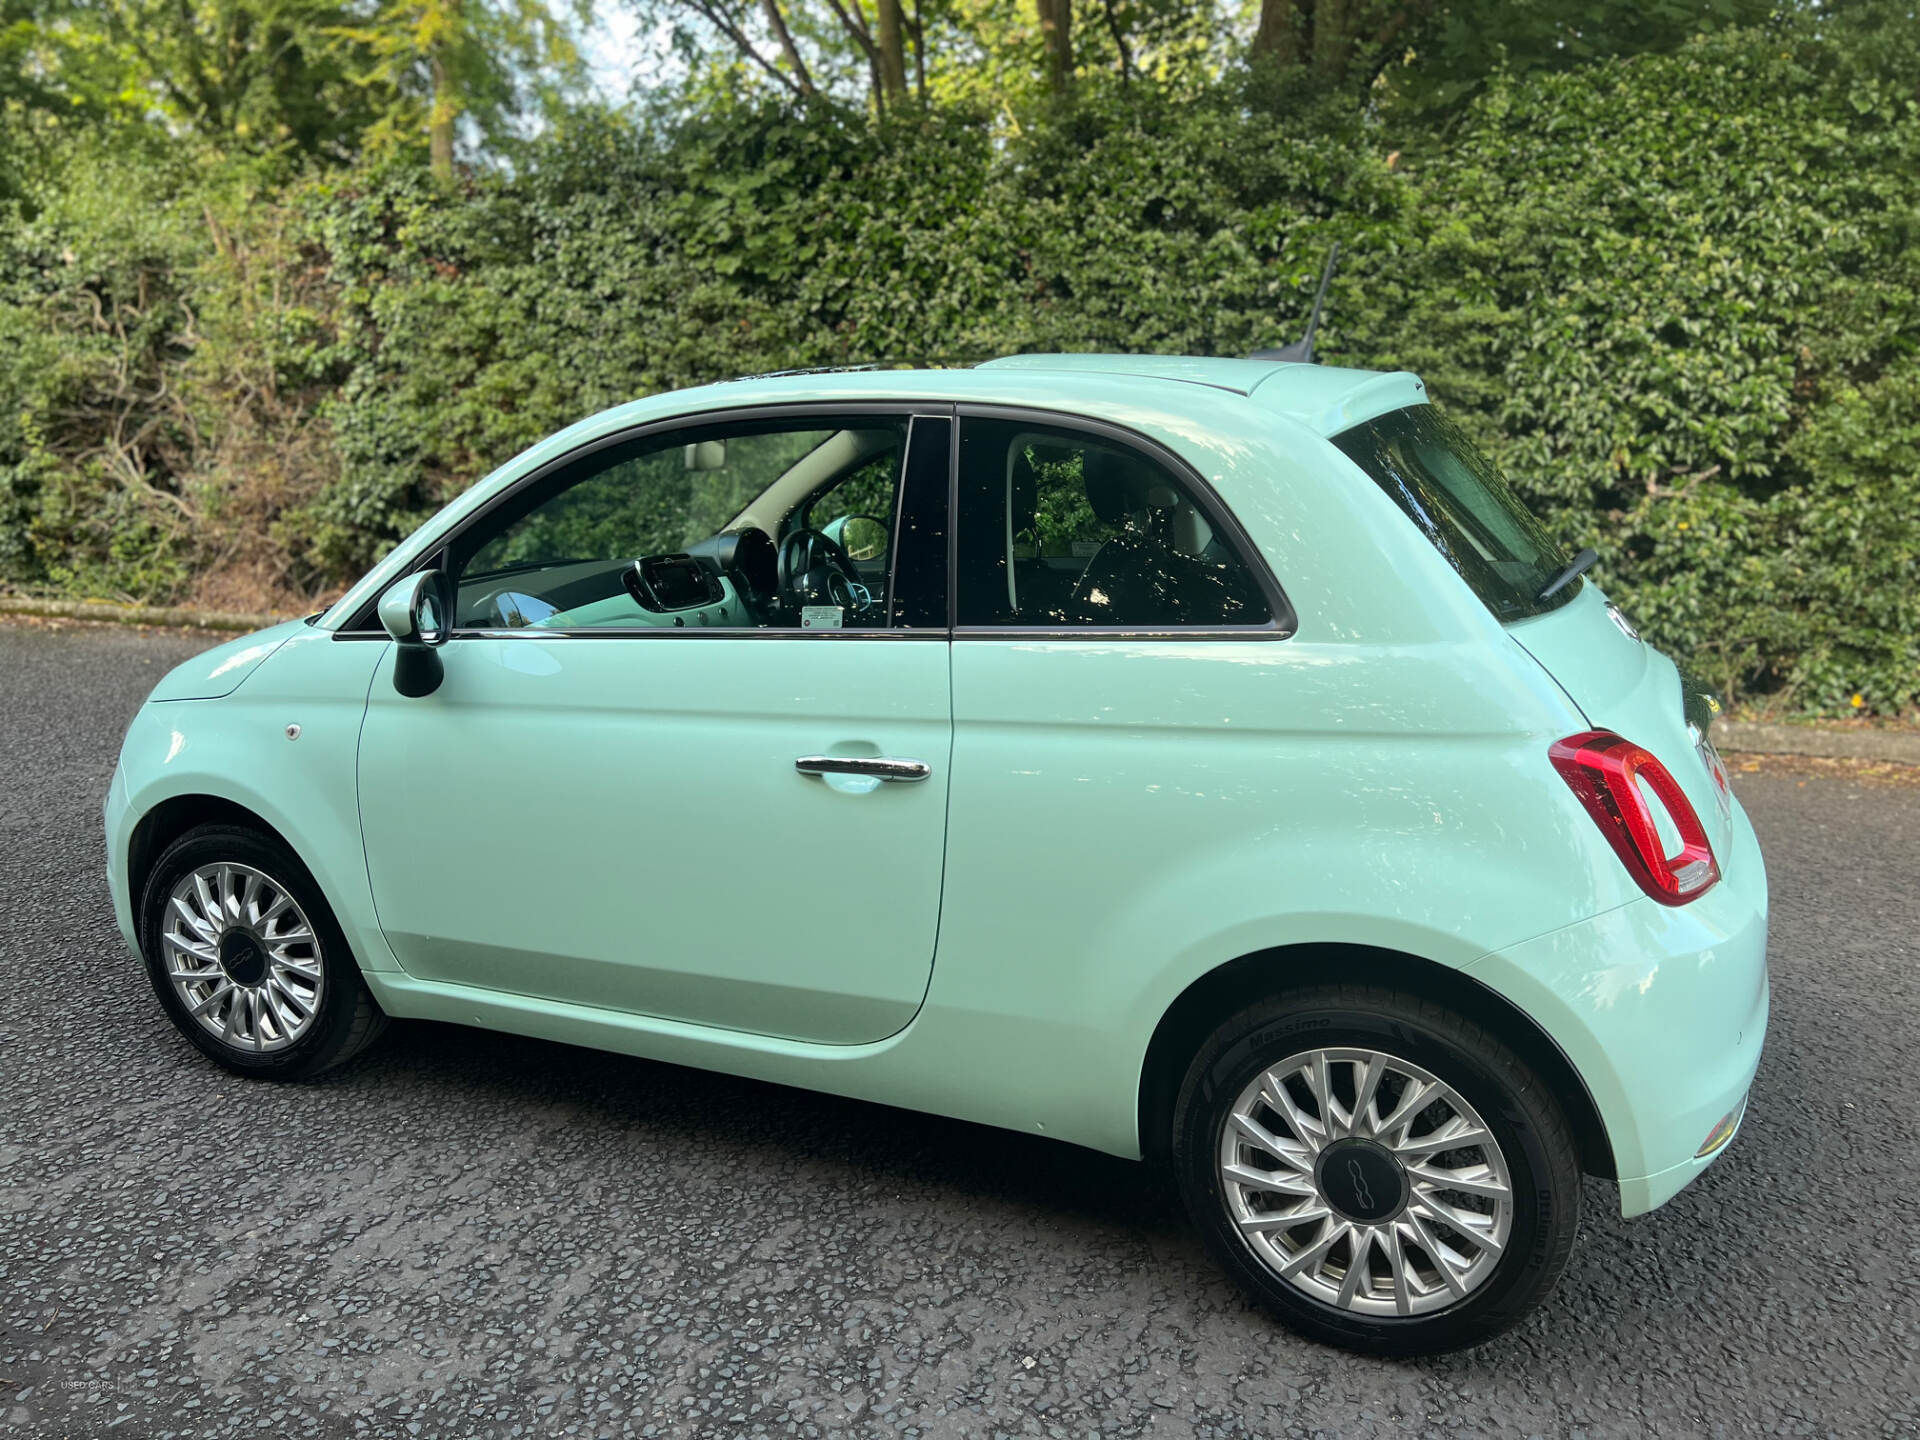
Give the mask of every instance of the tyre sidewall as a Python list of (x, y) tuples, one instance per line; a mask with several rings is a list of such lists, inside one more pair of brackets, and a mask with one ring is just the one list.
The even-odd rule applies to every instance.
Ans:
[[(251, 830), (229, 826), (205, 826), (188, 833), (168, 847), (150, 870), (142, 890), (139, 917), (141, 949), (150, 984), (176, 1028), (204, 1054), (235, 1073), (260, 1078), (298, 1078), (317, 1072), (347, 1043), (364, 983), (346, 940), (309, 872), (285, 846)], [(319, 1015), (303, 1036), (284, 1049), (261, 1054), (226, 1044), (194, 1019), (169, 977), (162, 932), (172, 889), (183, 875), (206, 864), (238, 863), (260, 871), (289, 892), (305, 914), (316, 936), (324, 981)]]
[[(1470, 1346), (1507, 1328), (1536, 1303), (1557, 1278), (1578, 1224), (1579, 1172), (1568, 1156), (1550, 1155), (1545, 1133), (1565, 1126), (1540, 1108), (1554, 1103), (1509, 1054), (1483, 1058), (1469, 1041), (1422, 1017), (1335, 1003), (1246, 1016), (1244, 1027), (1226, 1026), (1196, 1061), (1177, 1106), (1174, 1159), (1184, 1199), (1211, 1250), (1251, 1295), (1295, 1329), (1343, 1347), (1377, 1353), (1427, 1353)], [(1316, 1301), (1273, 1273), (1250, 1249), (1232, 1222), (1218, 1173), (1217, 1156), (1229, 1106), (1261, 1071), (1302, 1050), (1349, 1047), (1383, 1051), (1420, 1066), (1459, 1092), (1485, 1121), (1504, 1154), (1513, 1188), (1514, 1217), (1506, 1250), (1493, 1276), (1463, 1301), (1433, 1314), (1404, 1318), (1349, 1314)], [(1504, 1069), (1520, 1084), (1501, 1078)]]

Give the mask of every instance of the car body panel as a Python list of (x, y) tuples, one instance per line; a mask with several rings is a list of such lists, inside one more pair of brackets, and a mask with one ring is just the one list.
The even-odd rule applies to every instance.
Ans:
[[(361, 814), (376, 903), (388, 942), (410, 976), (781, 1037), (846, 1044), (880, 1039), (901, 1029), (919, 1007), (935, 957), (952, 730), (945, 642), (670, 636), (546, 637), (531, 631), (461, 638), (441, 648), (446, 676), (434, 693), (414, 699), (396, 693), (386, 658), (372, 688), (359, 755)], [(913, 784), (797, 773), (795, 760), (810, 754), (915, 758), (932, 766), (929, 779)]]
[(239, 637), (212, 648), (176, 666), (165, 675), (148, 698), (153, 701), (216, 699), (232, 693), (283, 643), (310, 628), (297, 619)]
[(1697, 814), (1724, 869), (1733, 835), (1731, 792), (1721, 791), (1698, 748), (1699, 735), (1689, 735), (1681, 678), (1671, 659), (1625, 630), (1612, 616), (1618, 613), (1599, 586), (1586, 580), (1579, 594), (1558, 609), (1512, 625), (1509, 632), (1563, 686), (1594, 727), (1612, 730), (1652, 753), (1676, 779)]
[(1550, 1033), (1582, 1077), (1607, 1129), (1615, 1158), (1624, 1215), (1635, 1216), (1666, 1202), (1716, 1157), (1695, 1157), (1716, 1121), (1741, 1107), (1757, 1070), (1768, 1019), (1770, 992), (1766, 961), (1768, 901), (1764, 864), (1753, 829), (1742, 811), (1735, 809), (1725, 879), (1685, 907), (1667, 907), (1645, 898), (1480, 959), (1466, 972), (1515, 1001)]
[[(973, 370), (984, 373), (1017, 370), (1052, 376), (1064, 373), (1091, 376), (1135, 376), (1213, 387), (1245, 396), (1285, 372), (1272, 362), (1236, 358), (1086, 353), (1061, 356), (1041, 354), (1007, 356), (984, 362)], [(1331, 372), (1341, 376), (1369, 375), (1373, 372), (1341, 372)]]
[[(1108, 1094), (1133, 1095), (1157, 1020), (1192, 981), (1241, 956), (1302, 945), (1369, 946), (1463, 967), (1487, 952), (1630, 899), (1610, 869), (1567, 864), (1591, 822), (1567, 804), (1538, 737), (1563, 722), (1564, 702), (1517, 667), (1486, 663), (1481, 647), (1356, 645), (1294, 641), (954, 643), (955, 757), (948, 845), (948, 893), (996, 896), (995, 904), (948, 908), (929, 1002), (1085, 1030), (1068, 1077), (1055, 1055), (1018, 1059), (1025, 1084), (1084, 1091), (1090, 1119)], [(1130, 1117), (1109, 1104), (1096, 1144), (1137, 1146)]]
[(1091, 376), (1137, 376), (1214, 388), (1253, 398), (1262, 408), (1288, 416), (1321, 436), (1329, 436), (1383, 412), (1427, 401), (1424, 383), (1408, 372), (1384, 373), (1311, 364), (1225, 358), (1106, 354), (1004, 356), (975, 368), (980, 371), (1017, 370), (1049, 375), (1068, 373)]
[[(1546, 757), (1551, 743), (1611, 714), (1694, 790), (1669, 662), (1603, 639), (1604, 598), (1590, 582), (1560, 611), (1505, 629), (1390, 499), (1326, 438), (1357, 419), (1425, 399), (1417, 378), (1240, 361), (1025, 356), (979, 369), (762, 377), (642, 400), (584, 421), (500, 467), (401, 544), (304, 633), (284, 638), (227, 700), (147, 707), (134, 725), (108, 805), (111, 851), (123, 877), (130, 829), (157, 802), (197, 784), (256, 811), (309, 860), (387, 1011), (577, 1042), (1051, 1135), (1121, 1155), (1140, 1155), (1139, 1088), (1156, 1025), (1185, 990), (1226, 963), (1268, 953), (1277, 972), (1314, 946), (1377, 947), (1467, 973), (1515, 1003), (1572, 1062), (1602, 1116), (1629, 1214), (1658, 1202), (1697, 1171), (1695, 1122), (1750, 1079), (1765, 1014), (1765, 875), (1743, 814), (1728, 818), (1729, 879), (1679, 911), (1646, 900)], [(458, 636), (445, 647), (448, 693), (409, 701), (392, 690), (392, 644), (341, 628), (501, 490), (581, 445), (639, 427), (738, 408), (873, 401), (1086, 418), (1148, 437), (1190, 464), (1235, 517), (1288, 596), (1292, 631), (1185, 639), (1110, 635), (735, 636)], [(947, 816), (889, 832), (873, 876), (914, 892), (887, 944), (781, 971), (759, 901), (830, 930), (865, 892), (836, 869), (872, 817), (938, 799)], [(676, 894), (672, 943), (716, 957), (712, 977), (638, 975), (615, 956), (530, 986), (531, 954), (581, 959), (593, 934), (625, 935), (640, 882), (714, 902), (714, 934), (739, 921), (752, 946), (718, 946)], [(801, 751), (849, 742), (938, 751), (950, 781), (853, 796), (790, 772)], [(707, 828), (690, 854), (625, 853), (628, 815), (711, 804), (716, 766), (754, 760), (720, 782), (727, 805), (771, 810), (765, 847), (747, 824), (733, 853)], [(532, 808), (547, 831), (537, 852), (502, 845), (497, 873), (473, 862), (502, 824)], [(434, 803), (445, 807), (426, 853), (412, 854), (382, 827)], [(461, 970), (434, 943), (454, 937), (513, 953)], [(535, 910), (557, 893), (582, 915), (542, 932)], [(663, 734), (695, 762), (663, 774), (652, 751)], [(555, 715), (570, 737), (541, 749), (528, 738)], [(859, 823), (808, 828), (801, 806)], [(558, 828), (556, 797), (591, 822)], [(483, 895), (482, 915), (459, 915), (460, 895)], [(768, 886), (768, 852), (789, 868)], [(358, 750), (361, 717), (380, 738)]]
[[(361, 842), (355, 764), (368, 687), (376, 664), (391, 645), (384, 641), (341, 642), (310, 626), (281, 640), (247, 685), (222, 699), (149, 704), (136, 715), (124, 740), (117, 771), (126, 790), (127, 809), (109, 823), (110, 874), (114, 881), (117, 919), (131, 944), (135, 932), (126, 872), (135, 824), (164, 804), (181, 797), (210, 796), (250, 810), (275, 829), (303, 860), (350, 938), (363, 969), (391, 968), (394, 962), (377, 924)], [(298, 738), (288, 739), (289, 725), (299, 726)]]

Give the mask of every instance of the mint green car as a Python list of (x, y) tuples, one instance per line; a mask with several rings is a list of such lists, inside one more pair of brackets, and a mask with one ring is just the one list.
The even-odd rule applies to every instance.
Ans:
[(175, 1024), (208, 1057), (244, 1075), (302, 1078), (348, 1059), (398, 1015), (531, 1035), (960, 1117), (1170, 1166), (1210, 1249), (1253, 1297), (1305, 1334), (1366, 1351), (1412, 1354), (1484, 1341), (1543, 1300), (1571, 1252), (1586, 1172), (1616, 1180), (1625, 1216), (1660, 1207), (1720, 1154), (1740, 1124), (1769, 1015), (1763, 857), (1705, 732), (1712, 707), (1561, 552), (1412, 376), (1235, 359), (1023, 355), (970, 369), (776, 375), (652, 397), (596, 416), (534, 447), (448, 505), (325, 612), (220, 646), (167, 675), (131, 725), (104, 807), (117, 918)]

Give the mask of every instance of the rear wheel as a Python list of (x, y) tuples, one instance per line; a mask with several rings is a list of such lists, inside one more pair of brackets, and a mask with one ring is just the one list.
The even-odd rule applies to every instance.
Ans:
[(1190, 1067), (1176, 1104), (1173, 1155), (1184, 1199), (1211, 1250), (1248, 1293), (1291, 1327), (1323, 1341), (1370, 1353), (1414, 1355), (1475, 1345), (1507, 1329), (1544, 1299), (1566, 1264), (1578, 1228), (1581, 1193), (1577, 1148), (1561, 1109), (1536, 1075), (1498, 1039), (1443, 1007), (1404, 992), (1359, 985), (1329, 985), (1269, 999), (1232, 1016), (1208, 1039)]
[(174, 1025), (207, 1056), (237, 1073), (266, 1078), (305, 1078), (342, 1063), (372, 1042), (386, 1019), (369, 993), (335, 919), (304, 867), (278, 839), (250, 828), (218, 823), (191, 830), (166, 849), (147, 876), (141, 899), (141, 943), (151, 983)]

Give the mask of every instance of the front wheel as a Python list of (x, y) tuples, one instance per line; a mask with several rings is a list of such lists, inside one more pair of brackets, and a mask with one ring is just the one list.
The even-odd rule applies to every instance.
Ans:
[(236, 1073), (263, 1078), (305, 1079), (342, 1063), (373, 1041), (386, 1021), (366, 986), (335, 919), (305, 868), (277, 838), (239, 825), (209, 824), (184, 834), (164, 851), (145, 880), (140, 910), (142, 948), (153, 987), (174, 1025), (207, 1056)]
[(1539, 1078), (1497, 1038), (1437, 1004), (1404, 992), (1359, 985), (1328, 985), (1265, 1000), (1230, 1018), (1202, 1045), (1176, 1103), (1173, 1156), (1185, 1202), (1214, 1254), (1247, 1292), (1292, 1328), (1328, 1343), (1377, 1355), (1430, 1353), (1479, 1344), (1511, 1326), (1545, 1298), (1564, 1269), (1578, 1229), (1581, 1194), (1577, 1148), (1561, 1109)]

